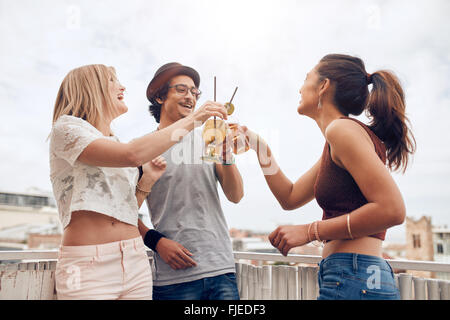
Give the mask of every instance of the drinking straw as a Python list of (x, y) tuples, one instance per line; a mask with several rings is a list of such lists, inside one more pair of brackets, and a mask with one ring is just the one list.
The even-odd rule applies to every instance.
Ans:
[[(216, 76), (214, 76), (214, 102), (216, 102)], [(216, 116), (214, 116), (214, 129), (216, 129)]]
[(229, 102), (230, 103), (231, 103), (235, 95), (238, 88), (239, 87), (236, 87), (232, 96)]

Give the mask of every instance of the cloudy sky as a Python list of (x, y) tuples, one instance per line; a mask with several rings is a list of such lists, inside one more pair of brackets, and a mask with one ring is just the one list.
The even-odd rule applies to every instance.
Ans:
[[(127, 88), (126, 101), (130, 111), (113, 122), (113, 130), (122, 141), (128, 141), (155, 129), (157, 125), (147, 112), (146, 86), (158, 67), (165, 63), (175, 61), (194, 67), (200, 74), (203, 94), (198, 104), (213, 98), (213, 77), (217, 76), (217, 100), (222, 101), (229, 99), (235, 87), (240, 86), (235, 98), (236, 115), (240, 121), (261, 134), (270, 144), (283, 171), (293, 182), (320, 158), (324, 139), (314, 121), (295, 113), (300, 97), (298, 92), (308, 71), (326, 54), (338, 52), (359, 56), (364, 60), (369, 73), (382, 69), (391, 69), (400, 77), (406, 93), (407, 110), (418, 145), (417, 152), (405, 175), (392, 174), (403, 194), (409, 217), (431, 216), (434, 225), (450, 225), (450, 211), (447, 204), (450, 199), (450, 136), (447, 123), (450, 116), (450, 44), (448, 40), (450, 5), (449, 1), (329, 1), (205, 0), (177, 1), (173, 0), (123, 1), (0, 0), (0, 35), (2, 42), (0, 49), (0, 190), (23, 192), (32, 187), (50, 191), (47, 136), (50, 132), (53, 106), (58, 88), (63, 78), (72, 69), (85, 64), (99, 63), (114, 66), (120, 80)], [(236, 158), (244, 180), (245, 196), (238, 205), (228, 203), (221, 192), (223, 207), (230, 227), (272, 232), (277, 225), (307, 223), (321, 218), (321, 211), (315, 201), (295, 211), (284, 212), (268, 189), (254, 154), (249, 152)], [(404, 226), (398, 226), (388, 231), (387, 240), (404, 242)]]

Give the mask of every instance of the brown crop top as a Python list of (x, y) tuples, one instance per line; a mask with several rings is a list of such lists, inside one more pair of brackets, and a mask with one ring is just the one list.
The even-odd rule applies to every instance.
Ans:
[[(319, 205), (323, 210), (323, 215), (322, 220), (325, 220), (349, 213), (368, 203), (357, 184), (347, 170), (340, 167), (333, 161), (331, 157), (329, 143), (326, 141), (322, 155), (320, 167), (318, 173), (314, 187), (314, 192), (316, 200)], [(347, 117), (341, 117), (352, 120), (358, 123), (366, 130), (374, 144), (375, 150), (382, 162), (386, 164), (386, 150), (382, 141), (364, 124), (358, 120)], [(386, 230), (369, 236), (384, 240), (385, 238)]]

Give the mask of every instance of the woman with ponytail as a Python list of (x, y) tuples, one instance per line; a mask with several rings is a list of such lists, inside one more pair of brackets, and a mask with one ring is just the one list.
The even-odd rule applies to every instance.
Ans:
[[(403, 223), (406, 211), (402, 196), (389, 171), (394, 170), (406, 171), (408, 156), (414, 152), (415, 141), (407, 125), (408, 121), (405, 115), (405, 100), (402, 88), (396, 76), (391, 71), (378, 71), (371, 74), (367, 73), (362, 59), (346, 55), (331, 54), (324, 57), (307, 75), (300, 92), (302, 98), (297, 110), (299, 114), (307, 116), (315, 120), (326, 140), (322, 155), (315, 164), (294, 183), (287, 178), (278, 166), (266, 142), (255, 133), (243, 127), (252, 149), (256, 151), (259, 162), (271, 191), (285, 210), (294, 210), (315, 199), (323, 211), (322, 219), (308, 224), (280, 226), (269, 235), (270, 242), (285, 256), (291, 248), (303, 245), (315, 240), (324, 243), (318, 277), (320, 290), (318, 299), (399, 299), (399, 292), (396, 286), (392, 269), (382, 257), (382, 243), (388, 228)], [(364, 110), (371, 121), (366, 125), (348, 115), (360, 115)]]

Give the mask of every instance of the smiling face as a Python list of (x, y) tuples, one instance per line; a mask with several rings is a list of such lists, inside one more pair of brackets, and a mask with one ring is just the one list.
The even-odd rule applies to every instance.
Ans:
[(162, 107), (161, 110), (161, 118), (165, 119), (170, 123), (177, 121), (187, 116), (194, 111), (196, 103), (196, 97), (188, 89), (186, 94), (182, 94), (177, 92), (175, 85), (184, 85), (190, 88), (195, 87), (194, 81), (188, 76), (184, 75), (180, 75), (173, 77), (170, 81), (170, 88), (164, 101), (161, 100)]
[(319, 75), (315, 67), (311, 71), (307, 73), (304, 83), (299, 92), (301, 95), (301, 99), (298, 106), (297, 111), (298, 113), (303, 115), (310, 116), (315, 114), (318, 108), (319, 101), (320, 83), (321, 83)]
[(125, 105), (124, 100), (124, 95), (125, 87), (121, 85), (121, 84), (115, 75), (115, 74), (111, 73), (109, 81), (109, 87), (108, 85), (109, 90), (110, 98), (113, 104), (111, 107), (112, 107), (111, 114), (113, 118), (113, 119), (127, 112), (129, 108)]

